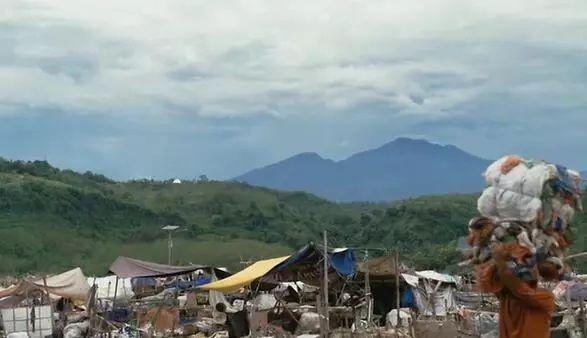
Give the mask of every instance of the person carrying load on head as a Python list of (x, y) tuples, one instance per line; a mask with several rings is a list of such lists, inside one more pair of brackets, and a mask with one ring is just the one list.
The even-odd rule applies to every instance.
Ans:
[(500, 338), (550, 338), (550, 324), (551, 314), (555, 308), (554, 296), (549, 290), (537, 287), (538, 276), (549, 280), (558, 277), (557, 267), (549, 261), (542, 262), (535, 266), (523, 266), (515, 263), (523, 252), (519, 245), (513, 244), (497, 244), (492, 247), (492, 260), (477, 267), (477, 281), (480, 291), (494, 293), (499, 300), (500, 305), (499, 318), (499, 326)]

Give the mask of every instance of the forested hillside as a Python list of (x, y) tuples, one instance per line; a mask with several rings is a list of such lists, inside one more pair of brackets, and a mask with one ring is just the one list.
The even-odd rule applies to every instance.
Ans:
[[(160, 228), (166, 224), (181, 225), (175, 236), (174, 259), (181, 263), (211, 264), (239, 268), (241, 259), (256, 259), (285, 254), (309, 241), (318, 240), (323, 229), (328, 229), (332, 245), (377, 249), (400, 250), (405, 261), (419, 268), (450, 269), (460, 258), (456, 248), (456, 239), (466, 234), (466, 224), (475, 213), (475, 195), (457, 195), (419, 198), (388, 204), (355, 203), (339, 205), (303, 192), (282, 192), (239, 183), (202, 181), (177, 183), (153, 181), (116, 182), (92, 173), (79, 174), (68, 170), (59, 170), (44, 162), (11, 162), (0, 159), (0, 274), (18, 274), (33, 271), (58, 271), (74, 266), (80, 266), (88, 273), (105, 273), (108, 266), (118, 254), (164, 262), (167, 256), (165, 234)], [(575, 251), (587, 247), (584, 236), (577, 236)], [(586, 217), (581, 214), (576, 225), (584, 235)]]

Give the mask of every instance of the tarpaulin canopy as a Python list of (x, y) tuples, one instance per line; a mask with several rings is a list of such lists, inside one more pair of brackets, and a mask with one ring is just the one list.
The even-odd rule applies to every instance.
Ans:
[(442, 282), (447, 283), (458, 284), (458, 280), (454, 277), (450, 275), (436, 272), (437, 271), (428, 270), (424, 270), (426, 271), (418, 271), (415, 273), (418, 277)]
[(0, 291), (0, 298), (9, 297), (18, 297), (22, 298), (28, 294), (35, 290), (47, 290), (50, 294), (71, 299), (75, 301), (85, 301), (90, 288), (85, 276), (80, 268), (75, 268), (75, 269), (56, 275), (50, 276), (45, 279), (31, 280), (24, 279), (20, 281), (15, 285), (7, 289)]
[[(121, 278), (152, 277), (172, 276), (190, 273), (199, 269), (206, 270), (213, 269), (208, 266), (193, 265), (185, 266), (175, 266), (149, 262), (122, 256), (119, 256), (111, 266), (110, 265), (109, 271)], [(224, 272), (218, 269), (213, 270), (218, 273), (225, 274)]]
[(239, 290), (243, 287), (251, 284), (255, 280), (261, 278), (278, 265), (288, 259), (291, 256), (284, 256), (282, 257), (258, 261), (241, 271), (236, 273), (235, 274), (224, 279), (207, 284), (200, 287), (202, 289), (219, 291), (225, 293), (235, 292)]
[(353, 275), (355, 271), (356, 259), (354, 251), (350, 249), (345, 248), (335, 250), (329, 254), (330, 263), (331, 267), (335, 269), (338, 273), (344, 276), (349, 276)]

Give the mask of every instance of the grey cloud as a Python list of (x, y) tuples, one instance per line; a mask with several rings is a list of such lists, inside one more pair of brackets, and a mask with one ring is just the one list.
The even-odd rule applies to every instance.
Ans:
[(432, 91), (437, 90), (454, 89), (470, 87), (475, 87), (483, 85), (487, 81), (485, 78), (475, 77), (471, 78), (466, 76), (467, 75), (451, 72), (436, 72), (414, 71), (411, 75), (414, 81), (420, 85), (425, 90), (430, 90)]
[[(15, 14), (0, 24), (0, 75), (13, 77), (0, 86), (0, 153), (15, 157), (47, 154), (61, 166), (100, 170), (119, 178), (137, 175), (191, 177), (203, 171), (213, 177), (227, 177), (300, 151), (317, 151), (328, 157), (338, 158), (388, 141), (399, 135), (419, 135), (444, 143), (454, 143), (484, 157), (495, 157), (505, 150), (552, 157), (587, 167), (587, 163), (572, 154), (586, 150), (580, 143), (587, 105), (585, 95), (587, 70), (585, 34), (587, 23), (581, 16), (584, 1), (572, 1), (559, 5), (554, 13), (546, 2), (462, 2), (447, 0), (428, 5), (438, 10), (432, 18), (419, 14), (429, 6), (406, 0), (393, 3), (370, 1), (352, 6), (314, 2), (295, 2), (285, 12), (281, 3), (267, 1), (256, 6), (210, 2), (189, 6), (171, 1), (146, 6), (126, 0), (107, 4), (48, 1), (41, 6), (23, 7), (24, 2), (12, 2)], [(15, 131), (26, 132), (26, 140), (15, 145)], [(51, 135), (65, 127), (64, 135)], [(557, 138), (543, 137), (557, 132)], [(119, 163), (133, 163), (127, 169)]]
[(184, 81), (204, 80), (212, 75), (208, 72), (203, 71), (195, 67), (191, 67), (183, 67), (171, 70), (172, 71), (167, 72), (167, 77), (170, 79), (183, 82)]
[(97, 60), (87, 57), (70, 55), (72, 56), (67, 56), (55, 58), (45, 58), (37, 60), (37, 64), (43, 71), (53, 75), (58, 74), (63, 74), (73, 79), (78, 82), (80, 82), (96, 75), (100, 69)]

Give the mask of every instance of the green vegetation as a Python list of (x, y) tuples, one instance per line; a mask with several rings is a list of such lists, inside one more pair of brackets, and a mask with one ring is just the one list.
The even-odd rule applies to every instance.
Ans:
[[(456, 248), (456, 240), (466, 234), (466, 223), (476, 214), (475, 195), (456, 195), (418, 198), (389, 204), (358, 203), (338, 204), (302, 192), (283, 192), (231, 182), (215, 182), (202, 178), (196, 182), (177, 183), (153, 181), (135, 181), (120, 183), (92, 173), (79, 174), (68, 170), (59, 170), (44, 162), (11, 162), (0, 159), (0, 268), (0, 274), (20, 274), (28, 272), (56, 272), (80, 265), (87, 274), (103, 274), (116, 256), (122, 255), (162, 262), (166, 261), (166, 234), (159, 228), (166, 224), (182, 225), (182, 229), (175, 233), (174, 262), (208, 264), (238, 269), (242, 260), (266, 258), (286, 254), (310, 241), (319, 240), (322, 230), (328, 229), (332, 245), (365, 248), (399, 249), (404, 260), (418, 268), (451, 269), (461, 258)], [(587, 215), (579, 215), (576, 233), (586, 232)], [(587, 248), (586, 236), (576, 236), (575, 252)]]

